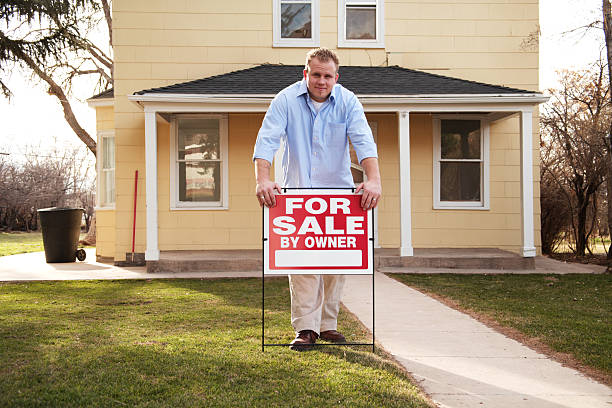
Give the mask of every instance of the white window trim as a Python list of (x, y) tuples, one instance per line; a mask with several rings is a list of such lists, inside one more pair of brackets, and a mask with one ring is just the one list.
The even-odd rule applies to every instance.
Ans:
[[(273, 0), (273, 47), (307, 47), (311, 48), (320, 46), (320, 0), (309, 0), (311, 3), (311, 28), (312, 38), (307, 39), (293, 38), (281, 38), (281, 0)], [(304, 0), (282, 0), (285, 2), (295, 2), (297, 3), (304, 2)]]
[[(346, 11), (347, 3), (351, 6), (351, 0), (338, 0), (338, 48), (385, 48), (384, 41), (384, 0), (371, 0), (372, 4), (376, 4), (376, 39), (372, 40), (354, 40), (345, 38), (346, 32)], [(363, 2), (354, 4), (364, 4)]]
[[(228, 179), (228, 116), (224, 114), (180, 114), (174, 116), (171, 123), (170, 164), (170, 210), (227, 210), (229, 202)], [(178, 164), (177, 158), (178, 150), (178, 119), (219, 119), (220, 144), (221, 162), (221, 202), (183, 202), (179, 201)]]
[[(489, 151), (490, 126), (488, 121), (482, 116), (478, 115), (437, 115), (433, 117), (433, 181), (434, 209), (452, 209), (475, 210), (490, 210), (489, 181), (489, 170), (490, 166)], [(445, 201), (440, 201), (440, 167), (441, 145), (441, 119), (470, 120), (480, 120), (481, 126), (481, 143), (482, 161), (483, 165), (481, 171), (481, 202), (463, 201), (455, 201), (451, 202)]]
[[(103, 143), (102, 139), (105, 137), (115, 137), (115, 130), (102, 130), (97, 132), (97, 146), (100, 146), (100, 153), (97, 158), (96, 163), (96, 205), (95, 210), (115, 210), (116, 197), (114, 202), (110, 204), (101, 204), (102, 196), (102, 189), (101, 182), (102, 178), (103, 154), (102, 149)], [(116, 141), (115, 139), (115, 160), (116, 158)], [(114, 168), (116, 172), (116, 163)]]

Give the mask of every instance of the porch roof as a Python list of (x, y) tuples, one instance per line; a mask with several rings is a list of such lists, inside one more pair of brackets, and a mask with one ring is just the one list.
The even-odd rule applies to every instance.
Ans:
[[(442, 96), (474, 95), (543, 96), (539, 93), (531, 91), (443, 76), (396, 66), (387, 67), (341, 66), (339, 71), (340, 75), (338, 82), (358, 95), (395, 96), (415, 96), (419, 95)], [(200, 79), (136, 92), (131, 99), (138, 100), (137, 95), (169, 95), (184, 96), (189, 95), (242, 96), (273, 96), (281, 90), (302, 78), (303, 65), (262, 64), (254, 67)]]

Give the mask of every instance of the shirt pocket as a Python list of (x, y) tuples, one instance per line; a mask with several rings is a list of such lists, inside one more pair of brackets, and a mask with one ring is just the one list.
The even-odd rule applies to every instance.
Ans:
[(344, 146), (347, 140), (346, 133), (346, 123), (342, 122), (343, 123), (328, 123), (326, 129), (327, 143), (331, 146)]

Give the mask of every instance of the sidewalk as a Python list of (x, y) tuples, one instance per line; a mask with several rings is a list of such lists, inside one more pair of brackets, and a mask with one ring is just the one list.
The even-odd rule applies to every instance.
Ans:
[(186, 278), (259, 277), (262, 273), (242, 272), (192, 272), (170, 273), (146, 273), (146, 267), (122, 267), (96, 262), (95, 248), (86, 249), (87, 256), (84, 262), (46, 264), (44, 252), (37, 252), (0, 257), (0, 281), (56, 280), (79, 280), (102, 279), (149, 279), (172, 278)]
[[(378, 272), (375, 277), (376, 313), (376, 342), (395, 357), (412, 375), (436, 403), (445, 408), (474, 407), (508, 408), (612, 408), (612, 389), (587, 378), (576, 371), (565, 367), (515, 341), (510, 339), (466, 315), (447, 306)], [(343, 304), (372, 330), (371, 276), (354, 276), (347, 278), (344, 293)]]
[[(589, 379), (576, 371), (563, 366), (482, 324), (468, 316), (451, 308), (378, 272), (375, 277), (376, 301), (376, 341), (405, 367), (439, 406), (445, 408), (481, 407), (498, 408), (612, 408), (612, 389)], [(95, 249), (88, 249), (86, 262), (58, 264), (46, 264), (43, 252), (0, 257), (0, 281), (111, 279), (200, 278), (237, 277), (261, 277), (260, 272), (224, 272), (147, 273), (145, 267), (119, 267), (95, 262)], [(349, 276), (346, 281), (343, 304), (368, 327), (372, 329), (371, 276)], [(537, 257), (535, 273), (583, 273), (602, 272), (606, 268), (564, 263)], [(525, 271), (469, 271), (464, 273), (525, 273)], [(435, 273), (457, 273), (457, 270), (435, 270)]]

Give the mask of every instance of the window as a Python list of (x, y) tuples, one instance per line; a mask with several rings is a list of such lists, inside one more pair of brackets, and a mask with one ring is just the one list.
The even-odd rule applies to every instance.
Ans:
[(173, 137), (171, 163), (171, 192), (172, 198), (171, 205), (172, 209), (189, 208), (225, 209), (228, 201), (227, 181), (228, 177), (227, 148), (227, 117), (223, 115), (182, 115), (175, 118), (173, 122)]
[(101, 151), (99, 152), (97, 166), (98, 164), (98, 207), (113, 207), (115, 204), (115, 141), (114, 132), (110, 131), (105, 132), (103, 131), (98, 133), (98, 146), (101, 146)]
[(338, 46), (343, 47), (366, 48), (384, 48), (384, 19), (383, 0), (338, 0)]
[(273, 29), (273, 46), (278, 47), (319, 47), (319, 0), (274, 0), (273, 5), (273, 14), (274, 18)]
[(479, 117), (463, 117), (459, 118), (453, 117), (434, 118), (434, 208), (473, 208), (488, 209), (489, 205), (488, 188), (488, 157), (489, 131), (488, 124)]

